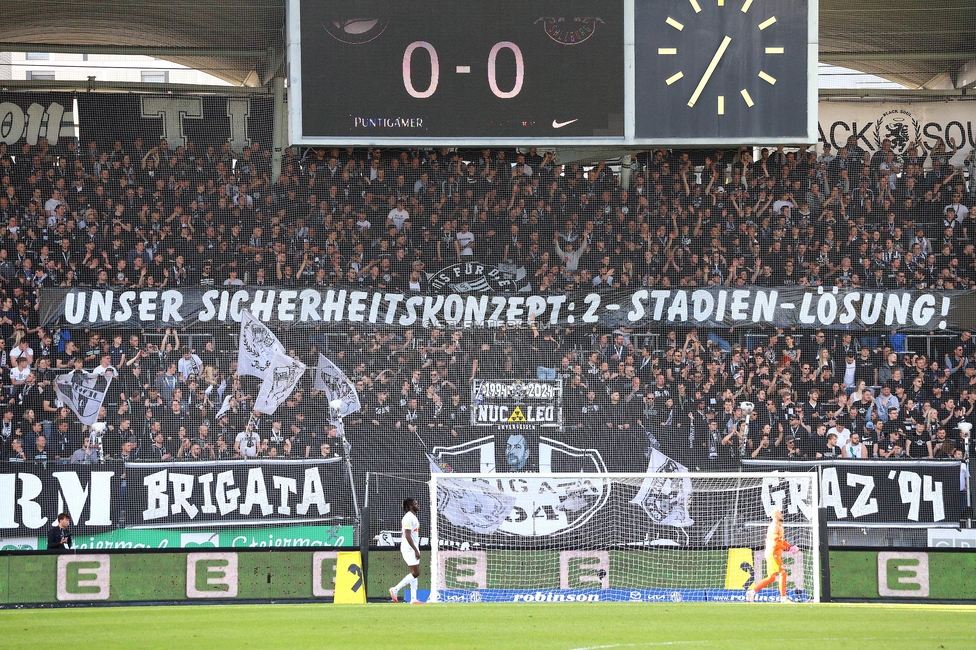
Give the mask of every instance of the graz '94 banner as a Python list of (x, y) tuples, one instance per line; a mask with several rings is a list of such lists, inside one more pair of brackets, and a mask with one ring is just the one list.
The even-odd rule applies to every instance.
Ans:
[[(816, 468), (820, 479), (820, 505), (827, 509), (828, 521), (840, 525), (877, 524), (895, 526), (910, 524), (937, 524), (958, 521), (964, 506), (965, 492), (960, 490), (960, 462), (947, 460), (900, 462), (841, 460), (794, 463), (783, 461), (747, 461), (742, 462), (744, 471), (809, 471)], [(764, 499), (785, 512), (794, 511), (796, 506), (789, 490), (764, 490)]]
[(773, 289), (751, 286), (731, 288), (612, 290), (538, 295), (529, 290), (504, 294), (424, 293), (366, 290), (351, 286), (347, 288), (271, 288), (140, 290), (41, 288), (40, 324), (77, 325), (92, 328), (133, 328), (227, 324), (239, 322), (245, 309), (262, 322), (290, 327), (369, 326), (482, 327), (521, 326), (533, 321), (541, 325), (626, 327), (691, 325), (706, 327), (765, 326), (810, 328), (919, 331), (976, 329), (976, 292), (907, 290), (881, 292), (797, 287)]

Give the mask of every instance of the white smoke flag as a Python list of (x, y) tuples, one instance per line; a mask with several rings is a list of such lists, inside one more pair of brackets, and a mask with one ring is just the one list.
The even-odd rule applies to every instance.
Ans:
[[(630, 503), (641, 507), (655, 524), (685, 527), (693, 525), (694, 521), (690, 515), (689, 507), (692, 490), (691, 480), (687, 477), (649, 477), (644, 479), (638, 493)], [(687, 468), (657, 450), (652, 448), (647, 473), (666, 473), (683, 474), (688, 472)]]
[(238, 356), (238, 375), (249, 375), (261, 379), (265, 379), (270, 369), (276, 352), (285, 355), (286, 351), (278, 339), (267, 326), (262, 323), (248, 311), (244, 310), (241, 317)]
[(63, 403), (71, 409), (82, 423), (89, 426), (95, 423), (98, 418), (99, 411), (103, 403), (109, 386), (113, 377), (107, 373), (99, 375), (78, 370), (74, 370), (58, 377), (55, 382), (56, 393)]
[(338, 411), (340, 418), (361, 410), (361, 403), (355, 386), (335, 364), (326, 357), (320, 353), (313, 383), (313, 387), (317, 390), (325, 392), (329, 402), (337, 398), (342, 401), (342, 405)]
[(230, 411), (231, 407), (231, 400), (234, 396), (232, 392), (225, 397), (221, 406), (214, 418), (215, 421), (218, 421), (222, 415), (226, 412)]
[(462, 479), (440, 479), (437, 483), (437, 511), (455, 526), (463, 527), (480, 534), (488, 535), (497, 531), (511, 512), (516, 502), (516, 498), (497, 491), (487, 486)]
[(305, 372), (306, 366), (299, 360), (292, 358), (281, 352), (276, 352), (273, 358), (263, 381), (254, 406), (254, 410), (268, 414), (274, 413), (280, 404), (284, 402), (293, 391)]

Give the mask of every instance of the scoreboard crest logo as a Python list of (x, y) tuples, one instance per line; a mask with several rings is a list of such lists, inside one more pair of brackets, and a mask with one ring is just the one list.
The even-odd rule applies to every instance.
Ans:
[(343, 17), (334, 18), (323, 23), (323, 27), (328, 34), (344, 44), (355, 45), (367, 43), (381, 36), (389, 24), (389, 19), (381, 18)]
[(604, 20), (598, 17), (575, 17), (571, 18), (559, 17), (540, 17), (535, 24), (542, 24), (547, 35), (558, 44), (570, 46), (581, 44), (590, 38), (595, 33), (597, 24), (605, 24)]

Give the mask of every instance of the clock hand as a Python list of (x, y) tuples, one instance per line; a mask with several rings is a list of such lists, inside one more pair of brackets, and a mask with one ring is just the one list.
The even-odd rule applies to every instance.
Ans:
[(698, 84), (698, 85), (688, 103), (688, 107), (694, 107), (700, 95), (732, 40), (728, 35), (723, 40)]

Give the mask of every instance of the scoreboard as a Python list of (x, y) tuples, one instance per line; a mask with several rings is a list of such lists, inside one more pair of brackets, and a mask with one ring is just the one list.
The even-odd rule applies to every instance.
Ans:
[(575, 145), (740, 144), (753, 139), (768, 144), (802, 144), (816, 141), (817, 0), (359, 0), (288, 0), (289, 109), (291, 144), (308, 145)]

